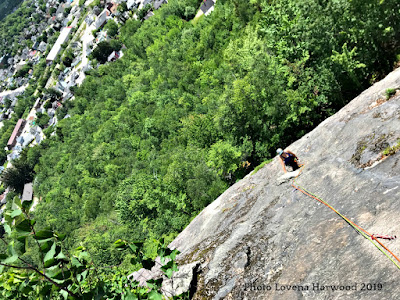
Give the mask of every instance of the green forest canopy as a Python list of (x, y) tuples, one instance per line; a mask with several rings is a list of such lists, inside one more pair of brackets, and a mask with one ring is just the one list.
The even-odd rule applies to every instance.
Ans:
[(0, 20), (1, 20), (13, 11), (13, 9), (23, 2), (23, 0), (0, 0)]
[[(33, 0), (28, 0), (22, 1), (19, 0), (15, 1), (5, 1), (8, 2), (13, 2), (12, 6), (16, 7), (18, 3), (19, 7), (13, 13), (6, 16), (2, 19), (0, 17), (0, 56), (7, 55), (14, 56), (20, 50), (27, 46), (30, 48), (31, 44), (30, 34), (26, 34), (23, 30), (29, 28), (30, 24), (38, 24), (45, 16), (36, 12), (35, 13), (36, 8)], [(38, 2), (45, 10), (44, 0), (38, 0)], [(4, 1), (3, 5), (5, 5)]]
[(77, 90), (69, 112), (72, 117), (60, 121), (55, 131), (56, 135), (42, 142), (40, 146), (30, 149), (24, 159), (35, 166), (35, 193), (43, 197), (34, 214), (40, 226), (49, 226), (62, 233), (68, 233), (67, 246), (85, 245), (97, 264), (120, 264), (124, 258), (109, 246), (117, 239), (144, 240), (151, 254), (152, 239), (163, 237), (170, 241), (208, 204), (233, 183), (266, 158), (274, 156), (275, 148), (285, 146), (303, 135), (344, 105), (362, 90), (391, 71), (399, 53), (398, 43), (400, 36), (400, 3), (396, 0), (339, 0), (335, 1), (313, 0), (251, 0), (219, 0), (212, 14), (194, 22), (190, 21), (200, 4), (197, 0), (171, 0), (146, 21), (128, 20), (120, 30), (119, 38), (127, 48), (122, 59), (90, 71), (85, 81)]

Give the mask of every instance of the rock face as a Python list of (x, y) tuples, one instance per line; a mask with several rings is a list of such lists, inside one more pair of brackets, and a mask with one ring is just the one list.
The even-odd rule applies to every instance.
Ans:
[[(194, 299), (398, 299), (400, 292), (400, 270), (379, 250), (327, 207), (291, 187), (292, 179), (278, 180), (283, 174), (279, 161), (275, 159), (255, 174), (248, 176), (231, 187), (198, 215), (172, 243), (170, 247), (179, 249), (178, 262), (182, 265), (200, 262), (194, 282)], [(311, 132), (286, 148), (296, 153), (305, 167), (297, 180), (298, 184), (325, 200), (345, 216), (371, 233), (377, 234), (400, 235), (400, 151), (382, 159), (382, 154), (387, 147), (395, 145), (400, 137), (400, 97), (399, 93), (387, 101), (384, 94), (387, 88), (400, 88), (400, 68), (361, 94), (336, 114), (323, 122)], [(382, 242), (391, 250), (400, 257), (400, 239)]]

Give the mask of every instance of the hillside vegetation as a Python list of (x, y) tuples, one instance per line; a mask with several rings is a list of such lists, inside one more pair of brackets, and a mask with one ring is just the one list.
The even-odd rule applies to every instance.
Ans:
[(194, 25), (191, 21), (199, 4), (197, 0), (171, 1), (145, 22), (130, 20), (120, 29), (120, 38), (126, 47), (123, 58), (114, 63), (104, 65), (91, 71), (84, 83), (75, 92), (75, 99), (70, 104), (71, 118), (60, 121), (53, 136), (28, 153), (27, 160), (35, 165), (35, 193), (43, 197), (35, 212), (38, 223), (69, 234), (69, 245), (86, 245), (98, 264), (115, 264), (123, 261), (121, 255), (109, 247), (115, 239), (146, 240), (151, 252), (151, 239), (163, 236), (170, 240), (186, 226), (194, 216), (228, 187), (265, 159), (273, 156), (276, 147), (282, 147), (303, 135), (341, 107), (366, 87), (392, 70), (396, 57), (400, 35), (398, 12), (400, 8), (398, 1), (349, 1), (293, 0), (273, 1), (255, 0), (248, 3), (238, 0), (219, 0), (213, 13)]
[(23, 2), (23, 0), (1, 0), (0, 3), (0, 20), (1, 20), (13, 11), (13, 9)]
[[(274, 156), (276, 147), (284, 147), (308, 132), (366, 88), (392, 70), (399, 58), (400, 20), (400, 3), (396, 0), (336, 0), (279, 0), (218, 0), (214, 12), (192, 22), (201, 0), (171, 0), (146, 21), (128, 20), (119, 30), (117, 37), (125, 46), (122, 59), (92, 69), (80, 87), (73, 89), (75, 99), (64, 103), (70, 117), (45, 130), (46, 138), (38, 146), (27, 148), (13, 164), (19, 188), (34, 178), (34, 194), (41, 199), (32, 214), (37, 223), (29, 220), (24, 205), (12, 211), (7, 222), (16, 228), (15, 237), (22, 260), (18, 257), (12, 244), (3, 259), (10, 263), (22, 261), (52, 269), (49, 274), (66, 286), (75, 282), (77, 293), (83, 293), (82, 286), (90, 290), (91, 279), (79, 287), (80, 280), (85, 280), (90, 262), (86, 255), (63, 255), (79, 246), (79, 251), (88, 250), (97, 268), (89, 267), (97, 285), (112, 270), (108, 278), (125, 278), (126, 273), (148, 262), (148, 258), (156, 256), (158, 246), (168, 244), (203, 209), (231, 185), (253, 170), (260, 163)], [(126, 255), (111, 245), (118, 239), (144, 242), (144, 261), (132, 260), (137, 254)], [(31, 291), (12, 283), (17, 273), (10, 272), (1, 277), (8, 300)], [(41, 251), (25, 245), (34, 225), (38, 234), (34, 234)], [(76, 282), (75, 276), (58, 269), (65, 262), (79, 276)], [(38, 288), (31, 288), (44, 295), (42, 275), (37, 275)], [(127, 242), (119, 241), (118, 246), (127, 247)], [(19, 218), (22, 223), (13, 223), (12, 218)], [(117, 294), (119, 286), (111, 280)], [(55, 294), (60, 291), (49, 283)], [(20, 23), (9, 19), (17, 28)], [(132, 245), (131, 250), (138, 252), (138, 247)], [(9, 124), (4, 130), (10, 131), (13, 127)]]

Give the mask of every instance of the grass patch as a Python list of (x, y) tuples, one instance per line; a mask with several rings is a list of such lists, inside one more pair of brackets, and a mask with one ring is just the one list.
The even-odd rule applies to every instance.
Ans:
[(251, 174), (252, 175), (256, 174), (259, 170), (272, 161), (274, 159), (271, 159), (267, 160), (263, 162), (255, 168)]
[(390, 146), (385, 149), (382, 153), (384, 156), (389, 156), (395, 154), (399, 149), (400, 151), (400, 139), (398, 139), (397, 144), (391, 147)]
[(200, 14), (198, 13), (190, 22), (194, 25), (195, 25), (203, 18), (204, 18), (205, 15), (204, 14)]
[(396, 93), (396, 89), (390, 88), (385, 91), (386, 99), (387, 100), (388, 100)]

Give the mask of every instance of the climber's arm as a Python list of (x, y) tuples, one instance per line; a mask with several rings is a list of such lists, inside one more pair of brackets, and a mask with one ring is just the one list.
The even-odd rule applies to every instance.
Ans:
[(284, 172), (286, 173), (287, 171), (283, 160), (279, 155), (279, 159), (282, 166)]
[(284, 152), (292, 154), (297, 160), (298, 160), (298, 159), (297, 155), (292, 152), (288, 150), (287, 150)]

